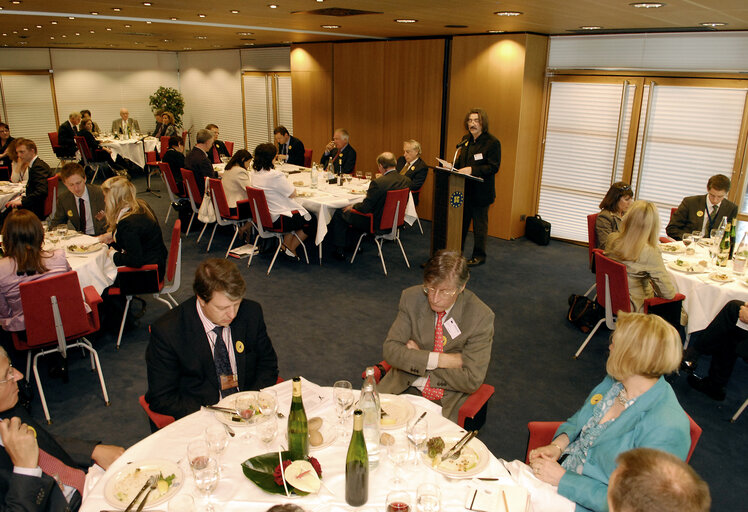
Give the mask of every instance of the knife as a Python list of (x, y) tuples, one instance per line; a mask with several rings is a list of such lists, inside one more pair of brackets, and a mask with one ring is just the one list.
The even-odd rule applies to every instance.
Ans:
[(130, 503), (124, 511), (125, 512), (130, 512), (134, 505), (144, 492), (149, 488), (150, 488), (153, 483), (153, 479), (155, 475), (151, 475), (148, 479), (144, 485), (135, 497)]
[(206, 406), (202, 406), (206, 409), (219, 412), (227, 413), (240, 419), (241, 421), (241, 417), (235, 409), (226, 408), (217, 406), (207, 405)]
[(453, 453), (462, 447), (461, 445), (465, 443), (472, 433), (472, 431), (467, 431), (463, 436), (446, 454), (442, 455), (442, 460), (446, 459), (448, 457)]

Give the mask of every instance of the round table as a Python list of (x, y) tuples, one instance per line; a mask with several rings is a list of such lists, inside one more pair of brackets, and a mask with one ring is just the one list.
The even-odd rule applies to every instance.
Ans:
[(147, 137), (143, 139), (137, 139), (139, 138), (118, 140), (106, 138), (101, 140), (101, 146), (109, 148), (112, 152), (112, 159), (115, 160), (119, 154), (124, 158), (128, 159), (143, 169), (146, 162), (145, 157), (145, 153), (151, 151), (160, 151), (160, 141), (153, 137)]
[[(108, 286), (113, 284), (117, 273), (117, 269), (106, 245), (102, 245), (101, 249), (91, 253), (79, 254), (66, 250), (66, 257), (72, 269), (77, 272), (81, 289), (92, 285), (100, 295)], [(54, 230), (46, 234), (44, 249), (51, 250), (63, 248), (64, 249), (71, 245), (89, 245), (99, 242), (96, 237), (69, 230), (61, 239), (57, 240), (57, 235)], [(56, 241), (51, 241), (50, 237)]]

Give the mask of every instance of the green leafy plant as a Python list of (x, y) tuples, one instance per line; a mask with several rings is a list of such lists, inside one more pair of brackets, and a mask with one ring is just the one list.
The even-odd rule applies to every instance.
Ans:
[(182, 126), (182, 116), (184, 113), (184, 99), (180, 92), (173, 88), (160, 86), (154, 94), (149, 97), (149, 102), (154, 112), (160, 109), (170, 112), (174, 115), (176, 126)]

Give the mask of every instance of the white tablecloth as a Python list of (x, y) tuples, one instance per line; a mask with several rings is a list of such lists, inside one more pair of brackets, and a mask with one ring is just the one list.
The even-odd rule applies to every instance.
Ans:
[[(318, 494), (294, 498), (264, 493), (243, 475), (240, 465), (247, 458), (278, 449), (279, 444), (285, 437), (285, 418), (279, 421), (279, 434), (270, 451), (257, 439), (238, 439), (246, 431), (247, 427), (236, 427), (237, 437), (231, 439), (229, 446), (222, 456), (221, 463), (225, 470), (212, 499), (217, 511), (263, 512), (274, 504), (291, 502), (310, 512), (359, 510), (364, 511), (384, 511), (385, 497), (391, 489), (389, 482), (393, 476), (393, 467), (388, 461), (385, 453), (380, 453), (379, 467), (370, 472), (369, 498), (366, 505), (355, 509), (345, 504), (345, 459), (349, 440), (339, 438), (326, 448), (311, 452), (321, 463), (324, 485)], [(186, 458), (186, 446), (191, 439), (202, 437), (206, 426), (219, 424), (212, 413), (202, 410), (184, 418), (155, 433), (131, 447), (111, 466), (107, 472), (86, 494), (81, 512), (96, 512), (113, 507), (105, 501), (103, 493), (107, 480), (127, 464), (157, 458), (178, 461), (185, 475), (185, 486), (178, 492), (194, 495), (198, 510), (203, 510), (204, 502), (196, 489)], [(424, 482), (436, 483), (442, 491), (442, 510), (463, 510), (470, 481), (448, 479), (420, 463), (417, 467), (407, 462), (402, 473), (413, 503), (417, 486)], [(417, 415), (428, 412), (424, 419), (429, 425), (429, 436), (462, 433), (457, 425), (441, 416), (440, 407), (420, 396), (402, 395), (414, 405)], [(312, 388), (318, 393), (310, 393), (310, 383), (305, 382), (303, 388), (305, 404), (317, 404), (316, 410), (309, 411), (309, 416), (320, 416), (332, 422), (335, 415), (332, 399), (332, 388)], [(500, 477), (503, 483), (511, 484), (508, 474), (498, 459), (491, 454), (489, 464), (479, 477)], [(290, 380), (272, 387), (277, 391), (281, 410), (287, 417), (290, 401)], [(404, 436), (404, 429), (388, 431), (394, 435)], [(155, 508), (166, 511), (167, 505), (163, 504)]]
[(25, 191), (26, 184), (22, 183), (15, 184), (15, 183), (8, 182), (0, 182), (0, 207), (4, 207), (6, 203), (13, 199), (17, 196)]
[(138, 139), (116, 140), (102, 139), (101, 146), (109, 148), (112, 152), (112, 157), (114, 161), (118, 155), (130, 160), (140, 167), (145, 167), (145, 156), (144, 152), (160, 150), (160, 141), (152, 137), (148, 137), (141, 141)]
[[(89, 254), (77, 254), (66, 251), (66, 256), (71, 268), (77, 272), (81, 289), (92, 285), (100, 295), (105, 288), (113, 284), (117, 273), (117, 268), (114, 264), (107, 246), (103, 246), (100, 250)], [(62, 248), (72, 245), (89, 245), (98, 242), (96, 237), (83, 234), (78, 234), (70, 238), (66, 238), (55, 243), (45, 242), (44, 248), (48, 250)], [(53, 231), (52, 236), (55, 236)]]
[[(731, 275), (735, 280), (727, 283), (720, 283), (712, 280), (707, 276), (716, 269), (710, 267), (705, 273), (691, 274), (672, 269), (668, 264), (679, 259), (694, 263), (701, 261), (710, 261), (707, 248), (692, 244), (696, 251), (695, 255), (663, 253), (663, 259), (669, 272), (673, 279), (679, 292), (686, 296), (683, 306), (688, 316), (687, 333), (697, 332), (706, 328), (725, 304), (731, 300), (737, 299), (748, 301), (748, 285), (744, 284), (745, 276), (733, 276), (732, 275), (732, 262), (728, 262), (728, 267), (718, 270)], [(682, 243), (678, 242), (681, 248)]]

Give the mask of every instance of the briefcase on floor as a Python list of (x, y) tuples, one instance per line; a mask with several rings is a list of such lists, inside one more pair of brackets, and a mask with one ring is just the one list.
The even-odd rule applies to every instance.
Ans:
[(526, 229), (525, 236), (530, 240), (540, 245), (548, 245), (550, 241), (551, 224), (549, 222), (545, 221), (538, 215), (534, 216), (528, 216), (526, 219)]

